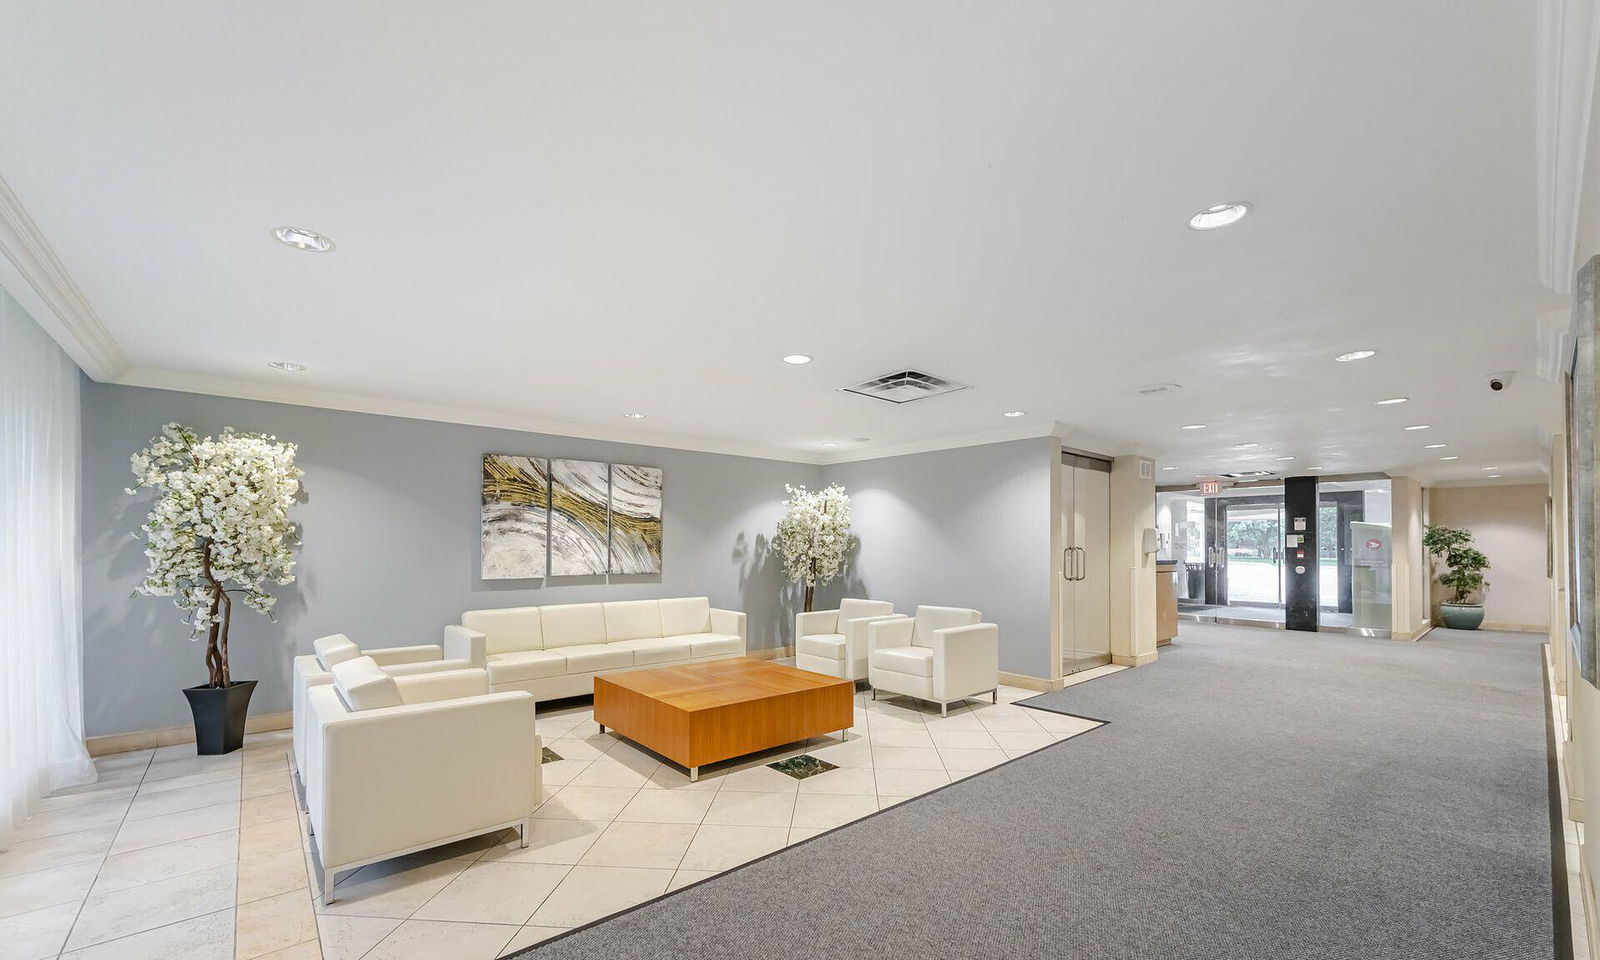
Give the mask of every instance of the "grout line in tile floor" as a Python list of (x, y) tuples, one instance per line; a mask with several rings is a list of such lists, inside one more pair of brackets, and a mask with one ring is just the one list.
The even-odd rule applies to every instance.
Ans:
[[(83, 909), (94, 892), (105, 863), (110, 856), (115, 844), (115, 838), (121, 831), (138, 797), (139, 791), (137, 786), (133, 795), (128, 801), (128, 806), (124, 809), (122, 818), (118, 821), (117, 828), (112, 834), (112, 840), (102, 855), (96, 868), (94, 877), (78, 905), (78, 909), (62, 940), (61, 952), (65, 951), (66, 944), (70, 942), (72, 935), (81, 919)], [(156, 754), (153, 749), (140, 774), (139, 784), (141, 787)]]

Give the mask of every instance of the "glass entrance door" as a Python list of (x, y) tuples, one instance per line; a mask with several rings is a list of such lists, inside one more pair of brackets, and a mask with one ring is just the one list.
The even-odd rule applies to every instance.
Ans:
[(1281, 607), (1284, 603), (1285, 581), (1283, 546), (1283, 508), (1281, 498), (1244, 499), (1224, 500), (1223, 526), (1226, 532), (1226, 568), (1224, 605), (1244, 604)]

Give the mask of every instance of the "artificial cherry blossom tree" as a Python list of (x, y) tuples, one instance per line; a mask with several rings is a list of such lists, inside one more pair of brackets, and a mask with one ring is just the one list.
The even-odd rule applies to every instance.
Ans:
[(209, 687), (229, 687), (228, 637), (233, 593), (242, 593), (245, 603), (271, 619), (275, 600), (263, 587), (269, 582), (284, 585), (294, 581), (291, 547), (299, 537), (286, 512), (296, 499), (302, 472), (295, 465), (296, 446), (271, 436), (236, 432), (229, 427), (216, 437), (199, 438), (192, 429), (170, 422), (146, 449), (130, 457), (138, 488), (155, 488), (161, 493), (142, 527), (150, 569), (136, 592), (147, 596), (171, 596), (193, 628), (192, 640), (205, 633)]
[(811, 612), (815, 585), (831, 582), (842, 570), (846, 554), (857, 539), (851, 534), (850, 499), (841, 485), (834, 484), (813, 493), (804, 487), (786, 485), (785, 514), (779, 523), (774, 546), (782, 558), (789, 582), (804, 582), (804, 611)]

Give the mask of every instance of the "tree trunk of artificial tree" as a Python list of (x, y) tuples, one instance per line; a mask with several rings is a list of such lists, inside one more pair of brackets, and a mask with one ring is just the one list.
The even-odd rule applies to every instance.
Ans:
[(815, 586), (811, 584), (806, 584), (804, 591), (804, 612), (812, 612)]
[(231, 619), (231, 600), (227, 595), (221, 583), (214, 578), (211, 571), (209, 542), (203, 548), (203, 574), (211, 589), (211, 603), (208, 611), (212, 621), (208, 630), (207, 645), (205, 657), (209, 675), (208, 686), (215, 688), (227, 688), (230, 679), (227, 654), (227, 628)]

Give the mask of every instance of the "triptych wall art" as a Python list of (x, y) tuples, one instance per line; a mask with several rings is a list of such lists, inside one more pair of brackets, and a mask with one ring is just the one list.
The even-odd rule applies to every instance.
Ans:
[(661, 573), (663, 472), (661, 468), (564, 459), (551, 460), (491, 453), (483, 458), (482, 491), (482, 579), (489, 580), (613, 574), (652, 574)]

